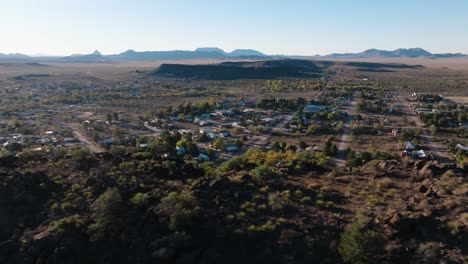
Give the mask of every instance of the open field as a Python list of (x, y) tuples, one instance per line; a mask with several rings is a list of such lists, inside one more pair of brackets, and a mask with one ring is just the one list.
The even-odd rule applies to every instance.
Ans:
[(450, 101), (456, 102), (462, 104), (466, 104), (464, 105), (468, 104), (468, 96), (447, 96), (447, 99), (452, 100)]

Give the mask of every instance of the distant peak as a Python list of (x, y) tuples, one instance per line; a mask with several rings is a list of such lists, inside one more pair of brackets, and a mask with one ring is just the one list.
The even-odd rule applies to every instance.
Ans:
[(130, 49), (126, 51), (121, 54), (128, 54), (135, 53), (135, 50)]
[(232, 56), (264, 56), (266, 55), (256, 50), (250, 49), (236, 49), (229, 54)]
[(224, 50), (216, 47), (200, 47), (202, 48), (198, 48), (194, 51), (197, 52), (218, 52), (223, 54), (227, 53)]
[(102, 54), (97, 50), (96, 50), (91, 54), (93, 55), (102, 56)]

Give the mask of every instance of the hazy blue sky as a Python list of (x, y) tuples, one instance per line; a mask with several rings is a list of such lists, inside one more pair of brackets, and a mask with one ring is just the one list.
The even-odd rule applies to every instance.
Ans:
[(215, 46), (230, 51), (237, 48), (252, 48), (271, 54), (325, 54), (335, 52), (355, 52), (370, 48), (389, 49), (421, 47), (435, 53), (454, 52), (468, 53), (468, 0), (365, 0), (359, 1), (343, 0), (206, 0), (30, 0), (0, 0), (0, 53), (18, 52), (29, 54), (41, 53), (52, 54), (90, 53), (96, 49), (105, 54), (119, 53), (129, 49), (140, 50), (169, 50), (180, 49), (191, 50), (198, 47)]

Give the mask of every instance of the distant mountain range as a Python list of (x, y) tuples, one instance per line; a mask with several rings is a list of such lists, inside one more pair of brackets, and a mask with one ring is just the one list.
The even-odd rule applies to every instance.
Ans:
[(18, 53), (12, 54), (6, 54), (0, 53), (0, 59), (27, 59), (32, 57), (22, 54)]
[(323, 57), (334, 58), (345, 58), (343, 59), (354, 58), (447, 58), (462, 57), (467, 55), (459, 53), (434, 54), (433, 54), (423, 49), (419, 48), (412, 48), (408, 49), (399, 49), (392, 51), (381, 50), (375, 49), (370, 49), (360, 53), (334, 53)]
[(0, 53), (0, 60), (5, 61), (46, 61), (69, 62), (76, 62), (89, 63), (96, 62), (131, 61), (160, 60), (208, 59), (260, 59), (283, 58), (293, 58), (297, 57), (310, 58), (347, 59), (370, 58), (454, 58), (468, 56), (460, 53), (433, 54), (421, 48), (399, 49), (392, 51), (374, 49), (370, 49), (360, 53), (338, 53), (322, 56), (299, 56), (277, 55), (267, 55), (261, 52), (250, 49), (237, 49), (229, 53), (219, 48), (213, 47), (205, 47), (199, 48), (193, 51), (178, 50), (170, 51), (139, 51), (129, 50), (119, 54), (109, 55), (103, 55), (97, 50), (90, 54), (74, 54), (70, 56), (60, 57), (46, 56), (48, 57), (35, 57), (17, 53), (13, 54), (4, 54)]

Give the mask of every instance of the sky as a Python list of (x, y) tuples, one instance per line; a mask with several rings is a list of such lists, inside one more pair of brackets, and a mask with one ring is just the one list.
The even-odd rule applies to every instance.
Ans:
[(468, 0), (310, 0), (100, 0), (0, 0), (0, 53), (47, 54), (61, 55), (88, 54), (98, 49), (102, 54), (116, 54), (131, 49), (138, 51), (171, 50), (193, 50), (199, 47), (218, 47), (228, 51), (240, 48), (256, 49), (268, 54), (307, 55), (353, 52), (358, 52), (372, 48), (391, 50), (402, 48), (420, 47), (434, 53), (460, 52), (468, 54)]

